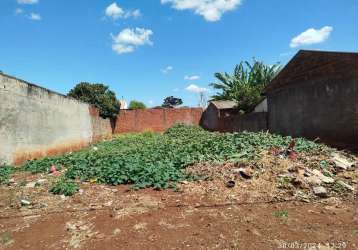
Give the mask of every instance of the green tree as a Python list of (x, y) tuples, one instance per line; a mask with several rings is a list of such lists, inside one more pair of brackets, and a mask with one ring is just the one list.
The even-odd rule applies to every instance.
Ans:
[(263, 90), (277, 74), (280, 68), (279, 63), (271, 66), (265, 65), (263, 62), (254, 60), (252, 65), (249, 61), (242, 62), (236, 66), (233, 74), (231, 75), (227, 73), (216, 73), (215, 76), (220, 82), (210, 84), (213, 88), (219, 91), (216, 95), (212, 96), (212, 100), (231, 100), (236, 101), (240, 110), (244, 112), (251, 112), (255, 107), (263, 99), (261, 95)]
[(167, 108), (175, 108), (175, 107), (183, 104), (183, 103), (182, 99), (171, 96), (170, 96), (166, 98), (165, 98), (163, 103), (162, 106), (162, 107)]
[(129, 105), (129, 109), (146, 109), (146, 105), (142, 102), (134, 100), (132, 100)]
[(99, 109), (100, 116), (104, 118), (115, 118), (118, 114), (120, 110), (120, 105), (118, 101), (114, 92), (110, 90), (108, 86), (99, 83), (93, 84), (85, 82), (81, 82), (74, 87), (68, 94), (68, 96), (93, 105)]

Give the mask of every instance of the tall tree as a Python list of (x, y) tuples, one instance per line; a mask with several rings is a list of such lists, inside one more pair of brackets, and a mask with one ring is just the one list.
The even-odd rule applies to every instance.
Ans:
[(254, 60), (252, 65), (249, 61), (242, 62), (236, 66), (233, 74), (231, 75), (227, 73), (216, 73), (215, 76), (220, 82), (210, 84), (213, 88), (219, 91), (216, 95), (212, 96), (212, 100), (232, 100), (236, 101), (240, 110), (244, 112), (251, 112), (262, 99), (261, 93), (267, 85), (276, 75), (280, 68), (279, 63), (271, 66), (265, 65), (263, 62)]
[(134, 100), (132, 100), (129, 105), (129, 109), (146, 109), (146, 105), (142, 102)]
[(163, 103), (162, 106), (162, 107), (167, 108), (175, 108), (175, 107), (183, 104), (183, 103), (182, 99), (171, 96), (170, 96), (166, 98), (165, 98)]
[(85, 82), (81, 82), (74, 87), (68, 94), (68, 96), (93, 105), (99, 109), (100, 116), (104, 118), (115, 118), (118, 114), (120, 110), (120, 105), (118, 101), (114, 92), (110, 90), (108, 86), (99, 83), (93, 84)]

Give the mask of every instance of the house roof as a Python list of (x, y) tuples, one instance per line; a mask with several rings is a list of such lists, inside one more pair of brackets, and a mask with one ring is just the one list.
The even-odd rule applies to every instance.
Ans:
[(327, 77), (328, 74), (334, 76), (349, 76), (353, 74), (358, 76), (358, 53), (341, 52), (321, 51), (300, 50), (287, 64), (265, 89), (263, 94), (294, 84), (299, 84), (311, 78)]
[(226, 100), (222, 100), (224, 101), (211, 101), (210, 103), (214, 105), (217, 109), (232, 109), (236, 107), (237, 105), (238, 104), (234, 101)]

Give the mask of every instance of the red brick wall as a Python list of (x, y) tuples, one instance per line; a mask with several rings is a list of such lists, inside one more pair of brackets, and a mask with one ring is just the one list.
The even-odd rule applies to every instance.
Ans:
[(177, 109), (155, 109), (133, 110), (121, 110), (118, 116), (115, 129), (115, 133), (119, 133), (140, 132), (147, 130), (162, 132), (169, 128), (177, 123), (181, 123), (199, 125), (200, 121), (203, 111), (201, 108), (181, 108)]

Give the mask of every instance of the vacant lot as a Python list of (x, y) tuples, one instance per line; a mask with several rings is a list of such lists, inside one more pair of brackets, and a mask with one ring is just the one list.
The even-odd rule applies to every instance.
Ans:
[(207, 132), (195, 127), (177, 125), (162, 135), (150, 133), (123, 136), (94, 145), (80, 152), (29, 162), (20, 168), (4, 167), (0, 172), (0, 248), (13, 249), (188, 249), (271, 249), (279, 248), (306, 249), (322, 244), (329, 245), (330, 249), (356, 249), (358, 245), (358, 230), (357, 191), (358, 169), (355, 164), (357, 157), (309, 141), (260, 133), (220, 134)]

